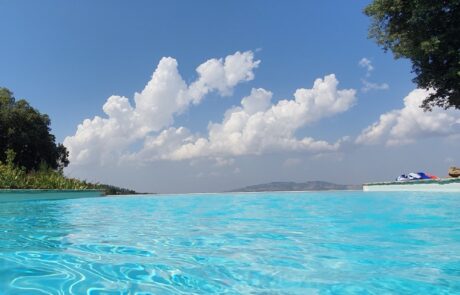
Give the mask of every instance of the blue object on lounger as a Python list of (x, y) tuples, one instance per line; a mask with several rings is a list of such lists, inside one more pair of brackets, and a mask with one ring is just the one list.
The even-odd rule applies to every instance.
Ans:
[(432, 178), (428, 176), (423, 172), (419, 172), (417, 173), (420, 177), (420, 179), (430, 179)]

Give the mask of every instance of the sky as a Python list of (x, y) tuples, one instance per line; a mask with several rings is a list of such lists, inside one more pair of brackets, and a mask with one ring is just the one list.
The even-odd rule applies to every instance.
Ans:
[(442, 176), (446, 176), (448, 167), (460, 163), (460, 111), (436, 109), (426, 114), (418, 107), (430, 90), (417, 89), (409, 60), (395, 60), (390, 52), (385, 52), (367, 37), (370, 21), (362, 12), (368, 1), (47, 1), (0, 0), (0, 33), (4, 41), (0, 47), (0, 85), (14, 91), (16, 98), (25, 98), (36, 108), (51, 117), (53, 135), (69, 149), (71, 165), (64, 170), (68, 176), (135, 189), (142, 192), (176, 193), (191, 192), (218, 192), (271, 181), (297, 181), (322, 180), (346, 184), (358, 184), (369, 181), (390, 180), (403, 173), (423, 171)]

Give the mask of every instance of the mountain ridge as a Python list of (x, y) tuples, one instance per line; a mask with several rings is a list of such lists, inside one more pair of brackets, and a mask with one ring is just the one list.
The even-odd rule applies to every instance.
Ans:
[(330, 182), (324, 181), (309, 181), (303, 182), (279, 181), (275, 181), (277, 182), (272, 182), (248, 186), (236, 189), (231, 190), (230, 192), (252, 192), (275, 191), (316, 191), (339, 190), (361, 190), (363, 185), (350, 185), (338, 184)]

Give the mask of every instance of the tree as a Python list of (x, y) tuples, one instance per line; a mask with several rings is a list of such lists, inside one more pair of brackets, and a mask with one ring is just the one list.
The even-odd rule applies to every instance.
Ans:
[(16, 101), (11, 91), (5, 88), (0, 88), (0, 161), (5, 162), (7, 157), (6, 151), (11, 150), (15, 153), (14, 164), (20, 167), (24, 167), (27, 171), (38, 170), (40, 166), (44, 164), (53, 169), (60, 171), (69, 164), (68, 153), (65, 147), (61, 144), (56, 145), (55, 140), (55, 136), (50, 133), (50, 119), (46, 114), (42, 114), (31, 106), (26, 100), (20, 100)]
[(435, 90), (423, 102), (422, 107), (426, 110), (430, 110), (437, 105), (446, 109), (452, 107), (460, 110), (460, 0), (375, 0), (364, 9), (364, 13), (372, 18), (372, 23), (369, 30), (369, 36), (387, 51), (389, 48), (394, 54), (395, 58), (405, 57), (411, 59), (413, 71), (416, 75), (413, 81), (421, 88)]

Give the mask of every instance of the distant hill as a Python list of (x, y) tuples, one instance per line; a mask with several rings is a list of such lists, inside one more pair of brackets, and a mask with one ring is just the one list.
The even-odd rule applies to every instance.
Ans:
[(308, 181), (300, 183), (294, 182), (274, 182), (268, 183), (249, 186), (233, 190), (230, 192), (251, 192), (274, 191), (315, 191), (338, 190), (361, 190), (363, 185), (344, 185), (338, 184), (322, 181)]

